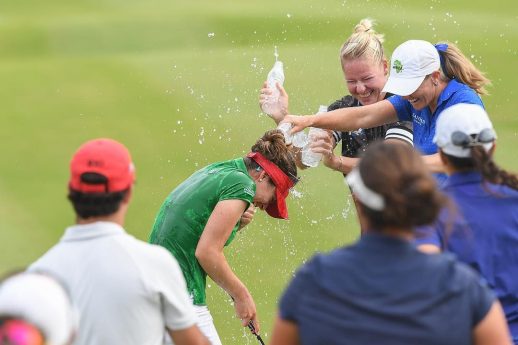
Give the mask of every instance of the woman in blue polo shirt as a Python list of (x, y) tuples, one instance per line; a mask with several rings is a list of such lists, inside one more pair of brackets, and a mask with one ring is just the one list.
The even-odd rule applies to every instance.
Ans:
[(424, 156), (425, 161), (440, 182), (445, 180), (444, 168), (437, 153), (437, 147), (432, 141), (435, 131), (435, 125), (438, 117), (443, 110), (457, 103), (469, 103), (483, 105), (479, 95), (487, 94), (484, 87), (489, 81), (454, 44), (438, 44), (434, 46), (429, 42), (418, 40), (410, 40), (397, 47), (392, 56), (389, 77), (383, 91), (396, 95), (382, 101), (362, 107), (340, 109), (315, 116), (286, 116), (283, 122), (291, 122), (294, 126), (293, 131), (299, 131), (307, 126), (346, 131), (368, 128), (399, 120), (413, 122), (414, 145)]
[(368, 230), (357, 243), (336, 250), (328, 254), (318, 254), (298, 270), (279, 302), (279, 314), (274, 326), (270, 345), (320, 344), (447, 345), (510, 345), (510, 338), (500, 303), (475, 271), (453, 259), (450, 255), (429, 255), (418, 251), (412, 241), (415, 226), (427, 224), (434, 220), (445, 202), (445, 196), (436, 189), (436, 184), (417, 152), (407, 145), (383, 142), (370, 144), (358, 165), (346, 178), (357, 200), (359, 221)]
[(489, 118), (484, 110), (479, 106), (467, 104), (459, 104), (446, 109), (437, 122), (435, 141), (439, 147), (440, 156), (443, 161), (449, 176), (443, 187), (445, 193), (455, 201), (458, 209), (456, 213), (444, 211), (436, 224), (430, 227), (419, 229), (417, 243), (422, 250), (431, 252), (446, 251), (455, 253), (458, 259), (479, 271), (497, 295), (504, 309), (514, 343), (518, 345), (518, 177), (499, 168), (494, 162), (492, 158), (496, 136)]

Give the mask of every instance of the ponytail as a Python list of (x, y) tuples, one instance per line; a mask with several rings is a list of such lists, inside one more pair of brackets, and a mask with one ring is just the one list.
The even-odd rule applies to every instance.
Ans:
[(518, 177), (515, 175), (504, 170), (497, 166), (492, 157), (483, 147), (479, 146), (471, 147), (471, 155), (474, 165), (475, 169), (481, 173), (484, 179), (492, 183), (497, 184), (504, 185), (509, 187), (515, 190), (518, 190)]
[(491, 81), (485, 77), (484, 73), (477, 69), (474, 65), (460, 50), (457, 46), (451, 43), (447, 43), (447, 49), (440, 49), (439, 52), (441, 59), (441, 79), (444, 81), (448, 81), (452, 79), (456, 79), (472, 88), (480, 95), (487, 95), (488, 93), (484, 86), (491, 85)]
[(503, 185), (515, 190), (518, 190), (518, 177), (514, 174), (510, 173), (505, 170), (500, 168), (494, 161), (491, 154), (486, 151), (482, 146), (473, 146), (471, 149), (470, 157), (464, 158), (457, 157), (443, 153), (446, 157), (448, 161), (456, 170), (463, 171), (478, 171), (482, 176), (484, 181), (487, 181), (494, 184)]

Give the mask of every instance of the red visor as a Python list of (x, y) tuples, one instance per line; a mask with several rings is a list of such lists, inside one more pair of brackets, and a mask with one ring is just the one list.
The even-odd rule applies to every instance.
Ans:
[(276, 188), (276, 203), (270, 203), (266, 209), (266, 212), (271, 216), (275, 218), (286, 219), (288, 218), (288, 213), (286, 203), (286, 199), (289, 193), (289, 189), (294, 185), (291, 179), (276, 165), (258, 152), (252, 152), (247, 155), (247, 157), (252, 159), (266, 172), (273, 182)]

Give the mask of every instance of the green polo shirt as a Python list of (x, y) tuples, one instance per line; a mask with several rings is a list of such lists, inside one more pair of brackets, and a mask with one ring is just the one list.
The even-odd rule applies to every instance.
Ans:
[[(162, 205), (155, 220), (149, 240), (150, 243), (157, 244), (164, 247), (170, 251), (178, 261), (187, 283), (187, 287), (194, 300), (194, 305), (206, 305), (206, 300), (205, 288), (206, 284), (206, 273), (200, 265), (195, 256), (196, 247), (212, 212), (219, 201), (237, 199), (245, 201), (249, 206), (255, 195), (256, 187), (245, 166), (243, 158), (215, 163), (196, 172), (171, 192)], [(229, 245), (235, 236), (239, 225), (239, 221), (234, 228), (225, 245)]]

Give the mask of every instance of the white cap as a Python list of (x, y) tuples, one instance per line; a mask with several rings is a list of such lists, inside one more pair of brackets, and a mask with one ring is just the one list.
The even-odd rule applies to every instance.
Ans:
[[(433, 140), (441, 149), (445, 153), (452, 156), (462, 158), (470, 157), (471, 151), (469, 147), (464, 147), (452, 144), (452, 137), (453, 133), (458, 131), (470, 135), (479, 135), (483, 129), (489, 129), (493, 131), (494, 139), (496, 139), (496, 134), (494, 134), (493, 126), (485, 110), (479, 105), (475, 104), (459, 103), (446, 109), (439, 115), (436, 126), (436, 132)], [(487, 143), (480, 143), (488, 152), (494, 144), (494, 140)]]
[(22, 319), (32, 324), (42, 331), (48, 345), (63, 345), (68, 343), (76, 329), (77, 319), (66, 291), (55, 280), (48, 276), (42, 274), (32, 273), (20, 273), (5, 280), (0, 286), (0, 315)]
[(421, 40), (409, 40), (398, 46), (393, 52), (391, 61), (389, 78), (382, 91), (387, 92), (402, 96), (406, 96), (416, 91), (426, 76), (440, 69), (440, 57), (438, 52), (434, 45), (429, 42)]

